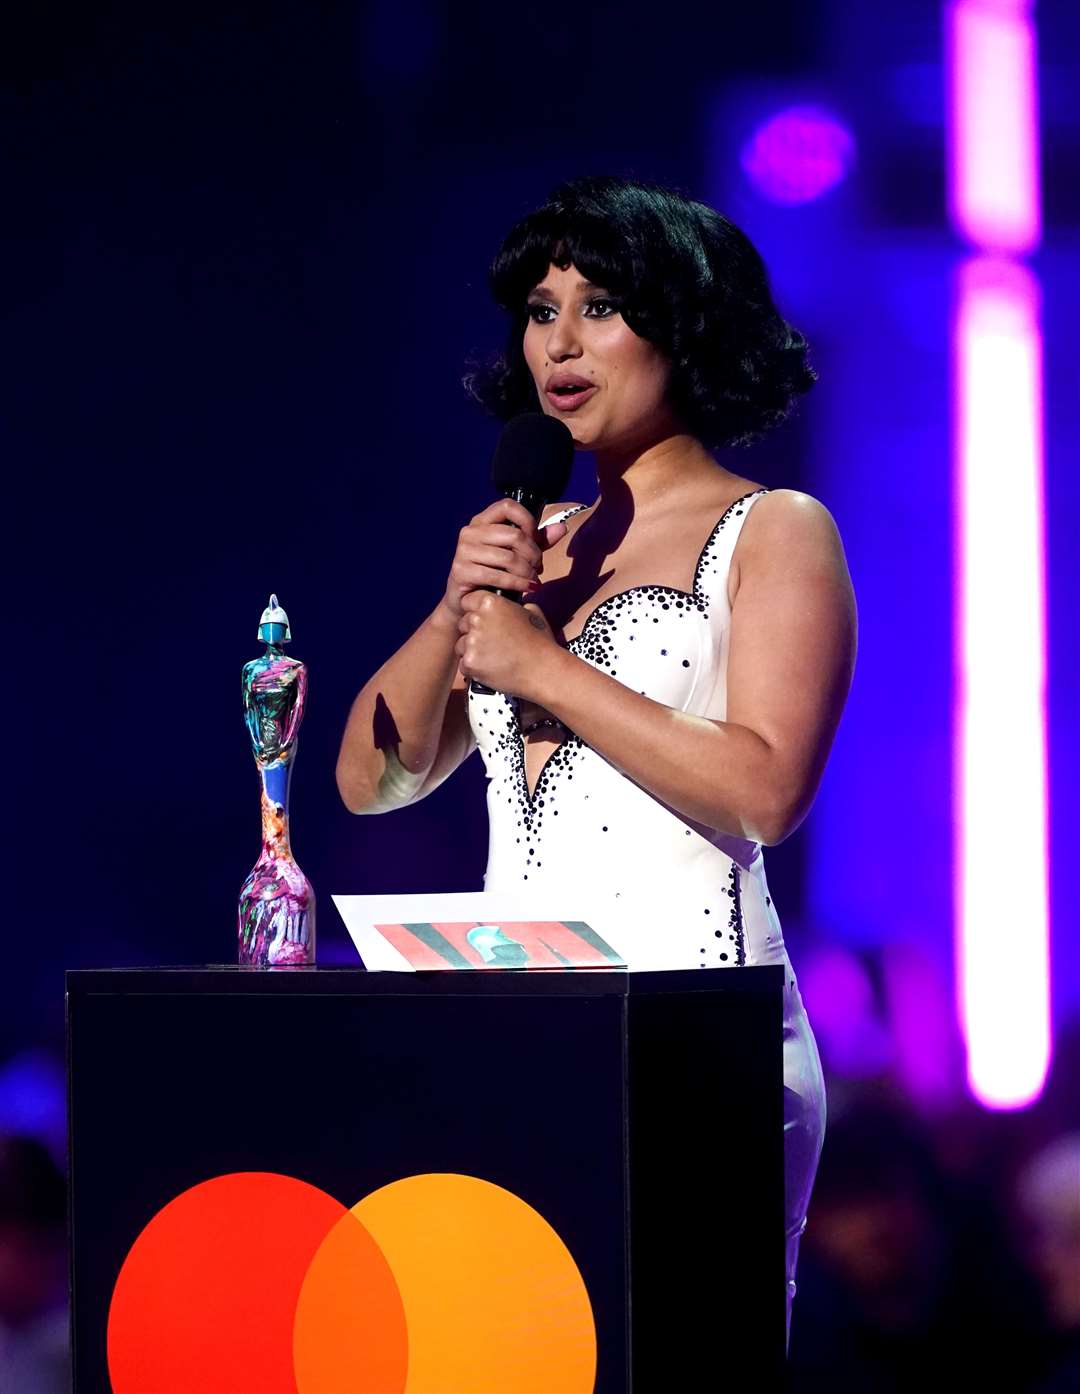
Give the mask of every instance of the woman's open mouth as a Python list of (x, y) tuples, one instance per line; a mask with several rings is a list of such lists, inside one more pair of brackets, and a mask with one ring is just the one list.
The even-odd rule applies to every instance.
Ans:
[(565, 412), (576, 410), (595, 394), (598, 388), (575, 384), (550, 390), (545, 394), (547, 398), (558, 411)]

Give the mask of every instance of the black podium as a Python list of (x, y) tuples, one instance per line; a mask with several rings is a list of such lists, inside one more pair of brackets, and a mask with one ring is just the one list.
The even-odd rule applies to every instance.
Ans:
[[(320, 1189), (348, 1206), (398, 1178), (449, 1173), (483, 1179), (518, 1196), (557, 1231), (577, 1266), (595, 1316), (596, 1394), (781, 1388), (785, 1333), (781, 967), (633, 974), (609, 971), (497, 971), (379, 974), (350, 969), (253, 970), (228, 968), (70, 971), (67, 978), (70, 1105), (74, 1387), (77, 1394), (111, 1391), (106, 1345), (111, 1303), (124, 1260), (149, 1221), (180, 1194), (210, 1178), (240, 1173), (278, 1173)], [(417, 1394), (503, 1394), (446, 1387)]]

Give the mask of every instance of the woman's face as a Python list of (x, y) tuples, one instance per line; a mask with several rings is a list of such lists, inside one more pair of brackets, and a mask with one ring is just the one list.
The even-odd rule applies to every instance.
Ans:
[[(670, 369), (667, 360), (652, 343), (636, 334), (623, 319), (616, 300), (602, 287), (591, 285), (572, 263), (565, 271), (552, 264), (542, 282), (531, 290), (527, 298), (529, 319), (524, 333), (523, 350), (543, 411), (565, 422), (580, 449), (614, 452), (641, 446), (674, 424), (665, 398)], [(577, 379), (587, 386), (581, 391), (569, 393), (555, 391), (562, 378)]]

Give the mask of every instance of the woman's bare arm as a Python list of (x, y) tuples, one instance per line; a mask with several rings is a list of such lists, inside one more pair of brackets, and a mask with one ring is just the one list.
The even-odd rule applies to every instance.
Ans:
[(739, 547), (739, 587), (733, 604), (727, 678), (727, 713), (724, 722), (684, 713), (634, 691), (555, 643), (536, 606), (521, 615), (491, 595), (468, 597), (458, 650), (464, 673), (544, 706), (602, 756), (675, 810), (710, 827), (766, 844), (780, 843), (801, 823), (814, 799), (850, 685), (856, 652), (856, 608), (842, 545), (831, 515), (816, 499), (799, 492), (779, 489), (759, 501), (747, 519)]
[(441, 603), (363, 687), (352, 704), (341, 745), (336, 770), (338, 788), (345, 806), (353, 813), (377, 813), (406, 805), (418, 798), (442, 748), (447, 758), (454, 747), (454, 768), (470, 752), (469, 732), (456, 705), (448, 702), (458, 669), (453, 645), (457, 630), (456, 621)]
[(541, 545), (549, 546), (563, 535), (565, 525), (554, 525), (539, 536), (532, 516), (518, 503), (503, 498), (486, 509), (461, 530), (445, 594), (430, 615), (366, 683), (353, 702), (342, 739), (336, 770), (338, 789), (347, 808), (354, 813), (380, 813), (404, 806), (432, 791), (470, 754), (474, 744), (467, 716), (465, 682), (460, 674), (455, 649), (464, 596), (477, 587), (489, 586), (526, 591), (541, 567)]

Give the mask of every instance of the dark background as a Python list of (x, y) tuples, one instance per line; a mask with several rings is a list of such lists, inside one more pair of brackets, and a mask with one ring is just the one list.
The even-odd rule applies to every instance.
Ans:
[[(340, 805), (332, 777), (337, 745), (354, 692), (439, 599), (460, 525), (490, 500), (489, 463), (498, 428), (467, 400), (459, 382), (467, 355), (501, 346), (504, 322), (486, 295), (486, 268), (505, 231), (561, 178), (602, 169), (664, 180), (692, 192), (703, 179), (702, 89), (722, 72), (803, 62), (814, 35), (800, 5), (768, 5), (741, 19), (737, 45), (722, 15), (677, 4), (647, 33), (604, 6), (561, 18), (479, 4), (440, 15), (423, 6), (269, 5), (261, 7), (104, 7), (79, 15), (58, 4), (23, 13), (17, 42), (8, 45), (10, 304), (4, 323), (7, 458), (19, 491), (8, 521), (14, 582), (8, 639), (20, 672), (13, 728), (18, 867), (12, 916), (25, 927), (7, 964), (22, 986), (0, 1024), (0, 1047), (59, 1030), (64, 966), (229, 961), (235, 953), (235, 897), (258, 848), (258, 785), (241, 717), (239, 676), (270, 590), (279, 594), (312, 683), (291, 800), (294, 850), (319, 895), (319, 957), (352, 954), (329, 894), (479, 888), (487, 849), (478, 761), (415, 809), (359, 821)], [(797, 427), (734, 467), (774, 485), (798, 479)], [(794, 863), (790, 894), (770, 865), (780, 904), (798, 894), (796, 843), (772, 860)], [(587, 458), (580, 457), (574, 497), (595, 496)]]

